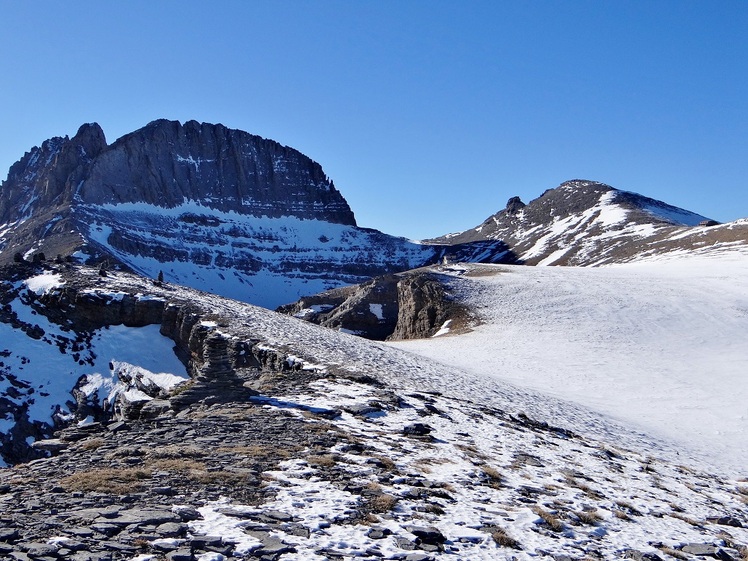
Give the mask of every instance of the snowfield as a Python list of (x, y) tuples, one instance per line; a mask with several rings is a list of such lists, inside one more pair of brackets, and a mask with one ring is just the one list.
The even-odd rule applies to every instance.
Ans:
[(391, 343), (394, 347), (452, 366), (494, 383), (504, 381), (586, 407), (650, 435), (680, 444), (685, 455), (698, 454), (714, 469), (744, 473), (748, 460), (748, 327), (748, 259), (741, 254), (713, 258), (684, 258), (596, 268), (562, 268), (478, 265), (461, 265), (443, 270), (455, 298), (473, 308), (479, 322), (469, 334), (442, 336), (433, 339)]

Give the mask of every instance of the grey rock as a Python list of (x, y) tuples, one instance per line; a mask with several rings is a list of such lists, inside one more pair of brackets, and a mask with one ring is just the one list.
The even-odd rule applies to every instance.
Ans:
[(718, 548), (710, 544), (703, 544), (694, 543), (690, 544), (686, 544), (680, 549), (685, 553), (698, 556), (713, 556), (717, 552)]
[(402, 433), (408, 436), (416, 436), (418, 437), (427, 436), (431, 433), (432, 429), (429, 425), (422, 423), (414, 423), (404, 427)]
[(412, 550), (416, 549), (416, 544), (410, 540), (404, 537), (396, 536), (395, 539), (395, 543), (398, 548), (406, 550)]
[(139, 525), (158, 525), (171, 522), (180, 522), (181, 518), (169, 510), (147, 509), (132, 509), (119, 511), (116, 516), (106, 520), (107, 523), (121, 527), (132, 524)]
[(91, 525), (91, 529), (95, 531), (110, 537), (119, 533), (123, 528), (119, 525), (114, 523), (106, 522), (100, 522)]
[(421, 543), (428, 544), (442, 544), (446, 541), (446, 537), (435, 527), (410, 526), (406, 526), (406, 529), (417, 537)]
[(111, 423), (106, 427), (109, 432), (117, 432), (121, 431), (126, 430), (129, 428), (126, 422), (122, 421), (118, 421)]
[(71, 561), (111, 561), (112, 557), (111, 553), (107, 552), (77, 552), (68, 558)]
[(18, 539), (20, 535), (17, 529), (13, 528), (0, 528), (0, 542), (12, 542)]
[(627, 559), (632, 559), (635, 561), (662, 561), (661, 557), (655, 553), (647, 553), (632, 549), (627, 549), (622, 552), (622, 556)]
[(392, 533), (388, 528), (373, 528), (368, 531), (366, 535), (371, 539), (382, 539), (388, 536)]
[(47, 556), (57, 557), (58, 546), (56, 546), (44, 543), (33, 543), (29, 544), (25, 544), (22, 546), (26, 549), (26, 553), (31, 557), (36, 558)]
[(178, 516), (182, 521), (187, 522), (202, 519), (202, 516), (195, 508), (187, 506), (172, 506), (172, 512)]
[(194, 557), (190, 549), (180, 549), (178, 550), (167, 553), (166, 557), (168, 561), (193, 561)]
[(740, 528), (744, 527), (743, 522), (737, 518), (733, 516), (722, 516), (718, 517), (711, 517), (707, 518), (707, 521), (713, 524), (723, 525), (728, 526)]
[(154, 399), (144, 404), (140, 409), (139, 416), (140, 419), (153, 419), (163, 415), (171, 410), (171, 402), (167, 400)]
[(187, 533), (187, 529), (186, 525), (179, 523), (173, 522), (169, 522), (160, 525), (156, 527), (155, 532), (160, 535), (164, 537), (182, 537)]
[(273, 520), (284, 522), (293, 521), (293, 516), (287, 513), (281, 511), (275, 510), (267, 510), (262, 512), (264, 516)]
[(45, 451), (51, 453), (58, 453), (68, 447), (70, 443), (57, 439), (47, 439), (45, 440), (39, 440), (32, 443), (32, 448), (38, 450)]

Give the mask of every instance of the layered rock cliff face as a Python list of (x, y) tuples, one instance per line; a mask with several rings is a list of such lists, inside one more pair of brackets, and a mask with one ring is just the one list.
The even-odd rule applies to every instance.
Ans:
[(324, 173), (320, 165), (297, 151), (273, 141), (219, 125), (189, 121), (183, 125), (176, 121), (158, 120), (107, 145), (102, 129), (96, 123), (83, 125), (72, 139), (55, 137), (34, 148), (12, 167), (2, 187), (0, 202), (0, 221), (9, 222), (29, 217), (35, 209), (63, 207), (72, 203), (91, 205), (139, 203), (172, 209), (190, 200), (210, 209), (260, 217), (293, 216), (355, 226), (355, 218), (347, 203)]
[(139, 130), (120, 138), (100, 154), (91, 165), (86, 178), (77, 186), (76, 195), (80, 203), (92, 205), (139, 203), (169, 208), (177, 207), (187, 201), (194, 201), (210, 209), (253, 216), (275, 218), (290, 216), (352, 226), (356, 225), (353, 212), (318, 164), (296, 150), (242, 131), (229, 129), (223, 126), (190, 121), (182, 125), (176, 121), (158, 120)]
[(98, 124), (84, 125), (73, 138), (54, 138), (33, 149), (14, 165), (0, 190), (0, 260), (6, 263), (19, 256), (71, 257), (82, 262), (118, 264), (152, 278), (162, 272), (166, 279), (272, 308), (301, 296), (349, 283), (362, 282), (374, 275), (407, 269), (437, 257), (436, 250), (371, 230), (358, 228), (350, 207), (318, 164), (292, 148), (244, 132), (212, 124), (158, 120), (108, 145)]

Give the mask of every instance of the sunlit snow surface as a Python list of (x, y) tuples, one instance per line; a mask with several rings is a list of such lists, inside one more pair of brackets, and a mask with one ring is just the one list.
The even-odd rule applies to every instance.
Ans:
[(460, 266), (446, 272), (454, 276), (450, 284), (457, 299), (469, 303), (481, 321), (469, 334), (395, 343), (392, 345), (488, 379), (506, 381), (591, 408), (651, 434), (678, 441), (685, 449), (703, 453), (716, 469), (743, 469), (748, 459), (748, 367), (748, 256), (739, 255), (714, 258), (690, 258), (598, 268), (561, 268), (506, 266)]

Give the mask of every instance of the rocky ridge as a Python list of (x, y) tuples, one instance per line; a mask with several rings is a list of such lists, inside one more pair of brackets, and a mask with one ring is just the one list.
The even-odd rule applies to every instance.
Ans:
[(433, 243), (454, 244), (491, 240), (502, 240), (515, 255), (517, 262), (529, 265), (563, 265), (584, 266), (619, 263), (666, 254), (712, 252), (748, 244), (748, 229), (742, 220), (723, 225), (695, 213), (634, 193), (619, 190), (599, 182), (584, 180), (571, 180), (545, 192), (539, 197), (526, 205), (517, 197), (512, 197), (504, 208), (475, 228), (428, 241)]

